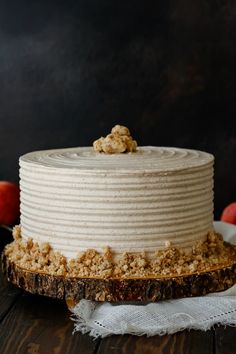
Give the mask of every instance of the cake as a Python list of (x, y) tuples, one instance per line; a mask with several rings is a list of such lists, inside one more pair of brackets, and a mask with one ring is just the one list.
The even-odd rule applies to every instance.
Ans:
[(34, 271), (61, 276), (114, 278), (141, 277), (193, 273), (197, 271), (206, 270), (214, 264), (224, 263), (229, 256), (228, 247), (223, 241), (222, 236), (215, 232), (213, 226), (213, 169), (214, 157), (208, 153), (196, 150), (168, 147), (146, 146), (138, 147), (126, 127), (116, 126), (107, 137), (98, 139), (91, 147), (80, 147), (32, 152), (20, 157), (21, 221), (21, 225), (14, 228), (15, 241), (5, 249), (5, 254), (20, 267)]

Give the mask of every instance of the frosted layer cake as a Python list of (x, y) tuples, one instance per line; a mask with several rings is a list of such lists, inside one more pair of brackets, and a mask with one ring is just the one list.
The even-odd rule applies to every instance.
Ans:
[(204, 269), (228, 258), (227, 249), (220, 235), (215, 233), (213, 227), (213, 166), (214, 158), (211, 154), (201, 151), (169, 147), (145, 146), (138, 147), (126, 127), (116, 126), (109, 135), (94, 142), (93, 147), (81, 147), (31, 152), (20, 157), (21, 225), (14, 228), (15, 241), (7, 247), (6, 252), (10, 258), (24, 268), (59, 275), (85, 277), (124, 277), (190, 273)]

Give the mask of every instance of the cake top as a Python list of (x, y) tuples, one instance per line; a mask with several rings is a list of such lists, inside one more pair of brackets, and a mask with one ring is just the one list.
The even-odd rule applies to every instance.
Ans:
[(87, 171), (96, 173), (101, 172), (132, 172), (158, 172), (162, 173), (178, 171), (200, 167), (209, 164), (213, 164), (214, 159), (213, 155), (202, 151), (170, 147), (143, 146), (137, 148), (136, 152), (131, 152), (123, 154), (108, 154), (96, 152), (92, 147), (80, 147), (61, 149), (39, 151), (28, 153), (20, 157), (20, 165), (24, 164), (24, 167), (35, 165), (33, 167), (53, 168), (78, 171)]
[(97, 173), (135, 173), (149, 173), (153, 172), (158, 173), (165, 173), (178, 171), (195, 168), (200, 168), (208, 164), (213, 164), (214, 156), (205, 152), (194, 150), (169, 147), (160, 147), (150, 146), (138, 147), (136, 140), (133, 139), (128, 128), (120, 125), (117, 125), (112, 128), (111, 133), (94, 141), (93, 147), (80, 147), (39, 151), (33, 152), (23, 155), (20, 159), (20, 165), (24, 164), (26, 168), (28, 163), (32, 168), (32, 164), (36, 167), (64, 169), (67, 171), (73, 169), (73, 173), (79, 172), (79, 173), (87, 171)]

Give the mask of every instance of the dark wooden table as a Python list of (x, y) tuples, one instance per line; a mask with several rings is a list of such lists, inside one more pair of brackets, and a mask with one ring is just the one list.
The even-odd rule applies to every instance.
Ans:
[(144, 336), (140, 337), (128, 335), (120, 336), (113, 336), (103, 339), (94, 340), (90, 336), (77, 333), (72, 335), (73, 327), (73, 323), (70, 319), (70, 314), (64, 302), (48, 298), (28, 294), (7, 283), (0, 272), (0, 354), (16, 354), (20, 353), (24, 354), (28, 353), (33, 354), (39, 353), (45, 354), (50, 353), (57, 354), (62, 353), (75, 354), (113, 354), (124, 353), (131, 354), (135, 353), (140, 354), (179, 353), (186, 354), (190, 353), (197, 354), (236, 354), (236, 329), (231, 327), (226, 328), (218, 327), (207, 332), (195, 331), (185, 331), (172, 335), (168, 335), (160, 337), (156, 336), (148, 338)]

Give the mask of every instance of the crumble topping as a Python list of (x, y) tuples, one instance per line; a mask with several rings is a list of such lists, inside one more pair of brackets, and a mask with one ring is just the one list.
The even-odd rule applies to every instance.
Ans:
[(5, 247), (5, 255), (20, 267), (33, 271), (42, 272), (54, 275), (59, 275), (67, 277), (92, 277), (115, 278), (172, 276), (195, 273), (209, 270), (213, 267), (227, 264), (236, 259), (236, 248), (229, 244), (223, 241), (223, 236), (213, 231), (208, 233), (206, 241), (198, 241), (188, 253), (180, 249), (171, 246), (171, 244), (166, 244), (166, 249), (157, 251), (154, 258), (149, 259), (144, 252), (135, 254), (125, 253), (115, 262), (113, 259), (113, 254), (111, 249), (107, 247), (102, 254), (93, 249), (88, 250), (74, 259), (68, 260), (61, 254), (53, 250), (49, 243), (43, 243), (33, 242), (32, 237), (26, 241), (21, 238), (20, 226), (16, 226), (13, 231), (14, 241)]
[(111, 133), (106, 136), (107, 137), (102, 137), (97, 140), (93, 142), (93, 147), (96, 152), (103, 152), (109, 154), (128, 152), (135, 152), (137, 148), (137, 143), (132, 137), (128, 128), (124, 126), (118, 125), (117, 125), (112, 128)]

